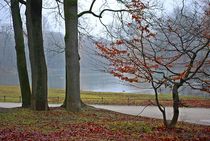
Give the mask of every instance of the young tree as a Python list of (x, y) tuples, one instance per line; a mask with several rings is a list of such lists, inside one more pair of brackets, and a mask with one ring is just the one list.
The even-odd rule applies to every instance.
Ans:
[[(132, 22), (123, 21), (121, 17), (121, 22), (124, 26), (120, 29), (124, 32), (118, 36), (119, 38), (109, 45), (99, 42), (96, 45), (101, 56), (106, 58), (110, 63), (107, 71), (122, 80), (132, 83), (137, 83), (144, 82), (150, 83), (155, 93), (157, 105), (163, 116), (164, 125), (169, 128), (175, 127), (179, 116), (179, 107), (181, 103), (179, 96), (179, 90), (184, 84), (193, 89), (196, 89), (210, 93), (210, 73), (209, 67), (210, 53), (209, 42), (210, 44), (209, 31), (206, 32), (206, 22), (209, 17), (203, 12), (194, 11), (194, 13), (184, 11), (184, 7), (181, 8), (175, 17), (163, 18), (156, 18), (153, 14), (151, 20), (147, 20), (144, 14), (147, 7), (142, 6), (142, 12), (138, 13), (135, 12), (131, 13)], [(173, 116), (171, 120), (167, 120), (165, 108), (158, 100), (159, 89), (164, 87), (172, 89), (173, 109)], [(143, 3), (135, 1), (132, 6), (141, 5), (145, 5)]]
[(44, 52), (43, 45), (42, 24), (42, 0), (27, 0), (26, 3), (26, 22), (28, 37), (29, 54), (31, 66), (32, 78), (32, 95), (31, 99), (32, 109), (37, 110), (47, 110), (48, 108), (47, 93), (48, 92), (47, 88), (47, 70)]
[(25, 53), (24, 47), (25, 48), (24, 44), (24, 40), (23, 33), (21, 16), (20, 15), (19, 0), (11, 0), (11, 9), (13, 24), (14, 31), (15, 45), (17, 60), (17, 67), (19, 79), (21, 92), (22, 102), (22, 107), (30, 107), (31, 105), (31, 94), (29, 80), (28, 76), (26, 60)]

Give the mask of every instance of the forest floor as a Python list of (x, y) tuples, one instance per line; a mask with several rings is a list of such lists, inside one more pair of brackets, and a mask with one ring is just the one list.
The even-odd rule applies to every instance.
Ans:
[(40, 141), (46, 141), (50, 140), (57, 141), (70, 141), (74, 140), (91, 141), (105, 141), (109, 140), (124, 141), (135, 141), (139, 140), (150, 141), (210, 141), (210, 127), (179, 122), (175, 128), (171, 129), (166, 129), (163, 125), (161, 120), (136, 116), (127, 115), (109, 111), (105, 110), (97, 109), (92, 107), (88, 107), (84, 108), (80, 112), (76, 113), (68, 112), (62, 108), (57, 108), (53, 107), (48, 111), (33, 111), (29, 109), (18, 108), (14, 108), (8, 109), (0, 108), (0, 140), (3, 141), (13, 140), (16, 141), (29, 141), (33, 140)]

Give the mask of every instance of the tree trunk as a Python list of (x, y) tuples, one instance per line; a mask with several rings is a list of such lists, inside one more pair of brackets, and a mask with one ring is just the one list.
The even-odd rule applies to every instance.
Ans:
[[(63, 104), (61, 106), (62, 108), (66, 108), (66, 101), (67, 97), (65, 93), (65, 96)], [(87, 106), (80, 98), (81, 108), (83, 108)]]
[(155, 90), (155, 98), (157, 105), (163, 116), (163, 122), (166, 128), (174, 128), (176, 125), (178, 120), (179, 114), (179, 103), (180, 105), (178, 90), (181, 85), (182, 84), (174, 84), (172, 91), (173, 103), (173, 115), (172, 120), (167, 120), (166, 115), (165, 108), (161, 106), (161, 104), (159, 102), (158, 96), (157, 89), (153, 89)]
[(80, 68), (79, 63), (78, 44), (78, 26), (77, 7), (77, 0), (64, 0), (64, 6), (65, 26), (65, 32), (66, 30), (65, 37), (65, 50), (66, 70), (66, 109), (69, 111), (77, 112), (80, 111), (81, 107), (80, 96)]
[(29, 81), (27, 67), (26, 59), (25, 54), (24, 38), (23, 33), (21, 16), (20, 15), (19, 0), (11, 0), (11, 8), (13, 24), (14, 32), (15, 44), (17, 63), (17, 67), (19, 79), (20, 87), (21, 91), (22, 103), (22, 107), (26, 108), (31, 106), (31, 93)]
[(48, 108), (47, 95), (47, 70), (43, 45), (42, 24), (42, 0), (27, 0), (26, 3), (26, 22), (28, 34), (28, 39), (29, 53), (31, 66), (32, 80), (32, 96), (31, 100), (32, 104), (32, 109), (37, 110), (47, 110)]
[(166, 127), (168, 126), (166, 115), (165, 107), (163, 107), (160, 103), (158, 96), (157, 88), (154, 87), (154, 84), (152, 85), (155, 92), (155, 100), (158, 108), (162, 114), (163, 118), (163, 122)]
[(172, 91), (173, 101), (173, 116), (171, 121), (170, 122), (169, 124), (168, 122), (168, 128), (174, 128), (175, 127), (178, 120), (179, 114), (179, 106), (180, 102), (178, 92), (178, 90), (180, 86), (178, 84), (174, 84)]

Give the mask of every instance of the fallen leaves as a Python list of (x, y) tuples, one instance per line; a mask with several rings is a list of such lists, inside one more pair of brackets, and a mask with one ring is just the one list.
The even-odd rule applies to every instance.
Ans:
[(8, 112), (0, 113), (0, 126), (0, 136), (0, 140), (3, 141), (13, 140), (16, 141), (30, 141), (34, 140), (39, 141), (47, 141), (51, 140), (56, 141), (78, 140), (87, 141), (110, 140), (123, 141), (127, 140), (131, 141), (135, 140), (158, 141), (171, 141), (175, 140), (178, 141), (184, 140), (195, 141), (193, 140), (205, 141), (210, 140), (210, 127), (195, 125), (179, 123), (177, 128), (171, 129), (167, 129), (162, 125), (162, 121), (160, 120), (146, 118), (134, 116), (125, 115), (104, 110), (101, 110), (88, 107), (84, 109), (78, 113), (74, 113), (68, 112), (61, 108), (52, 108), (47, 112), (40, 112), (32, 111), (28, 109), (13, 109), (13, 111)]

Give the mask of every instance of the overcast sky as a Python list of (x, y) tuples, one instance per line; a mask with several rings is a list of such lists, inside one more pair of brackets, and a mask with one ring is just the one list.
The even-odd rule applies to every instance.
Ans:
[[(56, 11), (43, 8), (43, 13), (44, 21), (48, 23), (46, 25), (44, 28), (49, 28), (43, 30), (51, 30), (64, 33), (64, 22), (62, 18), (60, 18)], [(86, 15), (81, 18), (80, 17), (80, 22), (84, 27), (88, 29), (88, 32), (92, 32), (93, 34), (97, 34), (101, 32), (103, 26), (100, 24), (99, 19), (94, 17), (91, 15)], [(110, 7), (112, 9), (119, 9), (123, 7), (123, 5), (121, 5), (115, 0), (97, 0), (93, 8), (94, 13), (99, 13), (100, 10), (104, 8)], [(10, 11), (7, 5), (4, 8), (5, 3), (4, 0), (0, 0), (0, 26), (3, 24), (7, 23), (12, 24), (11, 20)], [(164, 8), (170, 13), (175, 5), (180, 4), (182, 0), (159, 0), (161, 4), (162, 3), (164, 2)], [(88, 10), (92, 1), (93, 0), (79, 0), (78, 4), (79, 6), (79, 12), (80, 12), (84, 10)], [(113, 21), (112, 20), (112, 13), (108, 12), (106, 12), (103, 16), (102, 20), (104, 24), (108, 24)], [(44, 7), (51, 5), (51, 7), (55, 6), (54, 0), (44, 0)], [(24, 6), (22, 6), (22, 14), (24, 18)], [(150, 2), (151, 4), (151, 0), (149, 0)], [(187, 0), (185, 1), (189, 1), (191, 0)]]

